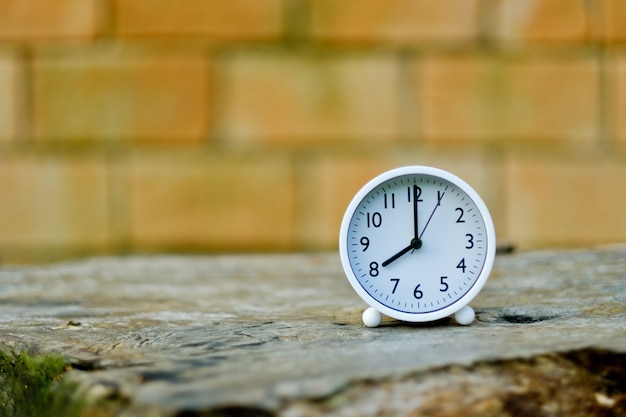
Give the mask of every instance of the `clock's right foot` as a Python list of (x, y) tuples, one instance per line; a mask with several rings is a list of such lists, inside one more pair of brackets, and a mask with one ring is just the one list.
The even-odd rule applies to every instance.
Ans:
[(470, 306), (465, 306), (455, 313), (454, 317), (456, 321), (459, 325), (465, 326), (469, 325), (474, 321), (475, 317), (475, 312)]

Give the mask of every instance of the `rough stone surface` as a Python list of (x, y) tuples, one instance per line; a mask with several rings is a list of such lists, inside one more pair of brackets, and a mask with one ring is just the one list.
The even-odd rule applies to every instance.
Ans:
[[(408, 324), (385, 318), (380, 328), (368, 329), (361, 324), (364, 305), (345, 280), (337, 254), (106, 257), (40, 266), (0, 267), (0, 344), (6, 349), (63, 354), (73, 366), (68, 376), (79, 383), (77, 394), (89, 400), (108, 398), (117, 402), (116, 415), (181, 416), (212, 412), (231, 415), (332, 415), (382, 415), (456, 415), (464, 409), (466, 415), (579, 415), (567, 411), (568, 395), (585, 392), (586, 415), (621, 415), (626, 412), (626, 319), (626, 245), (589, 250), (540, 252), (498, 257), (490, 279), (472, 305), (476, 311), (476, 322), (464, 328), (447, 319), (431, 324)], [(466, 401), (449, 403), (446, 399), (461, 397)]]

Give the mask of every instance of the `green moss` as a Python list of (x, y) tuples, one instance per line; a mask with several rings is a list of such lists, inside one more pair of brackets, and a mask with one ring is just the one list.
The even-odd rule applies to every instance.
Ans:
[(71, 400), (72, 387), (62, 381), (65, 370), (65, 362), (63, 358), (56, 356), (46, 356), (34, 358), (25, 353), (6, 352), (0, 351), (0, 417), (53, 416), (79, 416), (80, 412), (76, 402)]

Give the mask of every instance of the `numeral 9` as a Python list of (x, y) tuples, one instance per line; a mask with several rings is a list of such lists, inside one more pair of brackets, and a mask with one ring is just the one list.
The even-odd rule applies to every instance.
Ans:
[(364, 236), (360, 240), (361, 245), (365, 246), (364, 247), (362, 251), (364, 252), (365, 251), (368, 249), (370, 243), (368, 238)]

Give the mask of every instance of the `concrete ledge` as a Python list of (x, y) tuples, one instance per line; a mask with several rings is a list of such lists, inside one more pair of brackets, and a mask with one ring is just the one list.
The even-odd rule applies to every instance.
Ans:
[[(566, 404), (557, 393), (559, 382), (567, 386), (566, 375), (580, 375), (571, 380), (572, 392), (584, 393), (590, 405), (617, 412), (626, 409), (625, 371), (626, 345), (626, 245), (591, 250), (538, 252), (498, 257), (492, 276), (473, 303), (478, 319), (469, 327), (458, 326), (448, 319), (428, 325), (406, 324), (387, 319), (376, 330), (362, 327), (360, 316), (364, 306), (345, 280), (337, 254), (106, 257), (42, 266), (0, 267), (0, 343), (6, 348), (40, 354), (60, 353), (73, 365), (68, 377), (79, 383), (79, 395), (91, 401), (108, 398), (118, 402), (118, 415), (173, 416), (217, 412), (232, 416), (247, 410), (262, 415), (362, 415), (365, 409), (398, 415), (414, 413), (432, 415), (484, 415), (485, 410), (504, 413), (529, 402), (544, 410), (547, 403)], [(471, 402), (463, 408), (453, 407), (442, 399), (463, 394)]]

